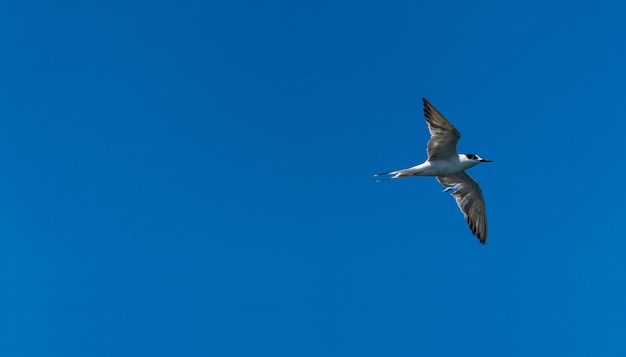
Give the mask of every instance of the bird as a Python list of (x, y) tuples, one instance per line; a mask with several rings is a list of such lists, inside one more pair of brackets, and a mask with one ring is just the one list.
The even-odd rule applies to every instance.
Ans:
[(388, 176), (377, 181), (397, 179), (414, 176), (434, 176), (445, 187), (444, 192), (450, 191), (470, 228), (481, 244), (485, 244), (487, 237), (488, 230), (484, 198), (479, 184), (464, 171), (483, 162), (494, 162), (491, 160), (485, 159), (476, 154), (458, 154), (456, 147), (461, 136), (458, 130), (426, 99), (422, 98), (424, 109), (424, 114), (431, 137), (427, 145), (427, 160), (420, 164), (409, 168), (376, 174), (377, 177)]

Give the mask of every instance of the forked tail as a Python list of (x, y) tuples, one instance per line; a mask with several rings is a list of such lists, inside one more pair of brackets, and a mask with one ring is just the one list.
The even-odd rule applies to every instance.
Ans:
[(409, 176), (412, 176), (406, 173), (407, 170), (397, 170), (393, 171), (385, 172), (374, 175), (376, 177), (383, 176), (387, 176), (388, 174), (388, 177), (378, 179), (377, 182), (383, 181), (386, 180), (390, 180)]

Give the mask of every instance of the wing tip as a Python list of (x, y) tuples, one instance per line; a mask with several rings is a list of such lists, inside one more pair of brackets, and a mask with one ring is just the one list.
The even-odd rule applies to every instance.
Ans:
[(480, 229), (479, 228), (475, 222), (471, 221), (467, 215), (466, 216), (466, 220), (473, 235), (478, 239), (480, 243), (484, 245), (485, 244), (487, 239), (486, 226), (485, 224), (484, 231)]
[(470, 225), (472, 232), (476, 237), (479, 241), (480, 243), (484, 245), (486, 243), (487, 237), (485, 233), (477, 229), (476, 229)]
[(478, 229), (472, 228), (472, 233), (474, 234), (481, 244), (485, 244), (487, 239), (487, 235), (486, 232), (484, 232)]
[(428, 123), (431, 123), (432, 119), (432, 110), (433, 106), (432, 105), (426, 98), (422, 97), (423, 104), (424, 108), (423, 107), (424, 115)]

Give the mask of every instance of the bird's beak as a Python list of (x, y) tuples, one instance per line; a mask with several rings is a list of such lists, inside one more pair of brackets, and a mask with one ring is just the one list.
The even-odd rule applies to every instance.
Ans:
[(493, 162), (493, 160), (483, 159), (481, 159), (480, 162)]

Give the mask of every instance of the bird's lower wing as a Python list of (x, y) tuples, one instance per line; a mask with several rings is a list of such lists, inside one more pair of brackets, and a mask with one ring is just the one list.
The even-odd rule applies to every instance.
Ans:
[(463, 171), (463, 172), (442, 176), (436, 176), (437, 180), (443, 185), (447, 187), (453, 187), (454, 191), (452, 194), (464, 216), (473, 234), (478, 238), (480, 242), (484, 244), (486, 240), (488, 231), (485, 206), (482, 192), (478, 183)]

